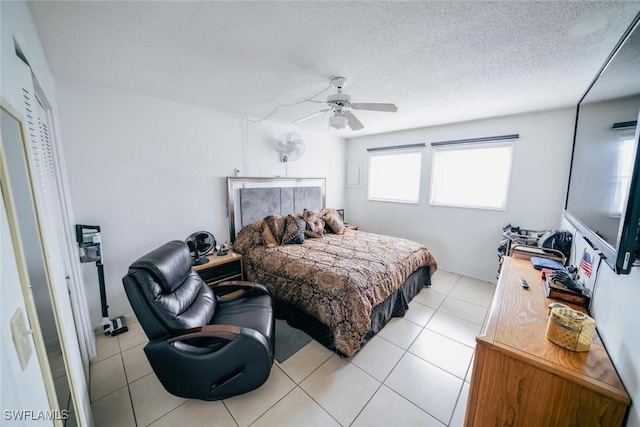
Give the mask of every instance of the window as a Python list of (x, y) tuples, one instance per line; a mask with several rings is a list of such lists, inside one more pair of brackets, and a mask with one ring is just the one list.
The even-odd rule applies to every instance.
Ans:
[(368, 199), (370, 200), (406, 203), (418, 203), (419, 196), (422, 156), (422, 149), (401, 149), (378, 151), (370, 151), (368, 191)]
[(613, 197), (610, 214), (611, 217), (621, 217), (624, 206), (626, 196), (629, 189), (631, 174), (633, 170), (634, 150), (635, 142), (634, 138), (635, 136), (633, 132), (620, 133), (616, 156), (616, 168), (615, 173)]
[(505, 210), (506, 204), (510, 176), (513, 142), (451, 145), (434, 147), (432, 169), (430, 199), (430, 205)]

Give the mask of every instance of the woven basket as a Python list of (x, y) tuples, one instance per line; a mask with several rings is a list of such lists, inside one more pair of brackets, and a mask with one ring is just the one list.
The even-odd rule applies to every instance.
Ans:
[(572, 351), (581, 352), (589, 351), (596, 325), (595, 320), (589, 316), (581, 312), (572, 309), (568, 307), (556, 307), (551, 310), (551, 314), (549, 318), (546, 334), (547, 339), (559, 346)]

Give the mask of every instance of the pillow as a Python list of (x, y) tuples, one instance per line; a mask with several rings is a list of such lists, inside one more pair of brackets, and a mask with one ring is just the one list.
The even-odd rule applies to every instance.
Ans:
[(306, 225), (305, 221), (301, 218), (297, 218), (291, 215), (287, 215), (285, 222), (285, 229), (284, 234), (282, 238), (281, 244), (302, 244), (304, 241)]
[(331, 231), (336, 234), (341, 235), (345, 233), (346, 229), (338, 213), (335, 209), (327, 209), (325, 214), (324, 214), (323, 218), (326, 224)]
[(303, 218), (306, 223), (306, 228), (304, 233), (306, 237), (315, 238), (319, 238), (323, 237), (325, 223), (324, 219), (315, 212), (304, 209)]
[(266, 243), (262, 233), (261, 222), (257, 221), (246, 226), (241, 229), (233, 243), (233, 250), (238, 253), (245, 255), (250, 248), (257, 246), (265, 246)]
[(285, 221), (286, 217), (281, 215), (271, 215), (264, 218), (262, 228), (264, 238), (267, 242), (267, 246), (272, 246), (280, 244), (285, 230)]
[(275, 237), (271, 231), (267, 223), (266, 219), (261, 220), (261, 225), (262, 235), (264, 240), (267, 247), (273, 247), (278, 245), (278, 243)]

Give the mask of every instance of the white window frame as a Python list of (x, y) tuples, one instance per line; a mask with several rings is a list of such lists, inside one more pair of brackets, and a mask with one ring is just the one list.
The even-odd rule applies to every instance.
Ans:
[[(433, 206), (452, 207), (473, 209), (494, 210), (502, 211), (506, 210), (510, 185), (515, 141), (511, 140), (510, 141), (488, 142), (444, 145), (433, 147), (429, 203)], [(438, 164), (437, 166), (438, 153), (444, 152), (476, 150), (492, 148), (497, 148), (499, 147), (509, 147), (510, 149), (507, 171), (506, 183), (504, 196), (502, 204), (498, 206), (464, 203), (445, 203), (437, 200), (436, 186), (440, 178), (437, 176), (438, 172)]]
[[(424, 147), (418, 148), (408, 148), (390, 149), (370, 151), (368, 175), (367, 196), (369, 201), (376, 201), (411, 204), (418, 204), (420, 199), (420, 193), (422, 177), (422, 168)], [(372, 179), (372, 171), (373, 169), (371, 163), (375, 157), (388, 156), (405, 155), (408, 154), (418, 154), (419, 160), (416, 182), (417, 187), (415, 199), (380, 197), (372, 194), (372, 184), (376, 181)]]

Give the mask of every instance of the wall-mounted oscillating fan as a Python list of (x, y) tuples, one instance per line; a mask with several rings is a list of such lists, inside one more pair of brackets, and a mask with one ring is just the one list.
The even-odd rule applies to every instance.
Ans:
[(192, 256), (192, 265), (199, 265), (206, 264), (209, 260), (205, 256), (211, 253), (216, 246), (216, 241), (214, 237), (211, 233), (204, 231), (199, 231), (190, 235), (185, 241), (188, 246)]
[(305, 143), (302, 137), (298, 134), (294, 132), (286, 132), (279, 137), (277, 141), (277, 148), (280, 152), (280, 161), (285, 163), (299, 159), (303, 154), (305, 150)]

